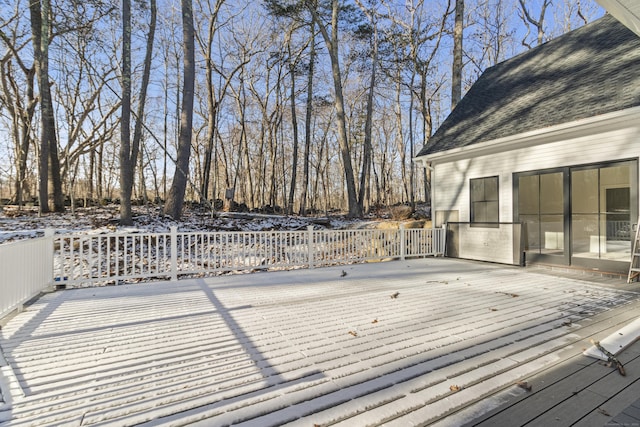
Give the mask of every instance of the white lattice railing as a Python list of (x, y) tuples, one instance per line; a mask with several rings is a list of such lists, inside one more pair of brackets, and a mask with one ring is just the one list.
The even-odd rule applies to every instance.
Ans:
[(302, 231), (220, 232), (178, 232), (174, 226), (169, 233), (118, 233), (94, 235), (78, 234), (55, 235), (54, 240), (54, 276), (56, 285), (75, 286), (103, 283), (114, 283), (152, 278), (167, 278), (175, 280), (180, 276), (199, 275), (263, 269), (309, 268), (386, 259), (440, 255), (444, 253), (445, 229), (347, 230), (315, 230), (311, 227)]
[(52, 232), (47, 232), (44, 237), (14, 242), (0, 245), (0, 319), (12, 311), (21, 309), (23, 304), (43, 291), (51, 287), (53, 276), (53, 249)]

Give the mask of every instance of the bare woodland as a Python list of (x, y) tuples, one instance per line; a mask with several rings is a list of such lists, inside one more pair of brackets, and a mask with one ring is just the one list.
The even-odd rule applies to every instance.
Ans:
[(212, 210), (255, 210), (303, 215), (339, 211), (356, 218), (384, 206), (429, 202), (429, 171), (411, 160), (483, 70), (601, 16), (604, 12), (590, 0), (269, 0), (253, 2), (222, 0), (124, 0), (120, 3), (101, 0), (0, 0), (0, 204), (37, 205), (41, 214), (94, 204), (119, 203), (121, 223), (131, 223), (131, 204), (163, 204), (165, 214), (179, 219), (185, 202), (202, 204)]

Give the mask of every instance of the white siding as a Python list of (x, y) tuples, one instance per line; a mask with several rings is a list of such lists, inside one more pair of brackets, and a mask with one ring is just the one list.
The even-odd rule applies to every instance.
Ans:
[(513, 222), (512, 173), (627, 159), (637, 159), (640, 152), (640, 128), (635, 126), (588, 136), (557, 141), (541, 141), (538, 145), (460, 160), (435, 164), (434, 197), (434, 211), (453, 210), (459, 211), (459, 221), (464, 222), (470, 221), (469, 204), (469, 179), (492, 176), (499, 176), (500, 199), (500, 222)]

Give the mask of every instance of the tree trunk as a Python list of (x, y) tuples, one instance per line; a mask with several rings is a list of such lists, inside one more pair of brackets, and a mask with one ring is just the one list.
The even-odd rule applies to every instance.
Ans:
[(205, 149), (200, 192), (201, 203), (207, 202), (209, 196), (209, 192), (212, 164), (212, 160), (215, 143), (218, 111), (217, 110), (218, 103), (215, 96), (215, 89), (213, 81), (213, 66), (212, 53), (214, 40), (217, 28), (216, 29), (217, 18), (220, 8), (225, 0), (217, 0), (214, 9), (209, 18), (208, 36), (205, 45), (203, 46), (204, 52), (208, 114), (207, 117), (207, 136)]
[(315, 23), (313, 20), (310, 25), (310, 35), (311, 39), (310, 44), (309, 63), (307, 81), (307, 96), (305, 118), (305, 142), (303, 158), (303, 180), (302, 189), (300, 197), (300, 215), (306, 215), (307, 197), (310, 181), (310, 155), (312, 115), (313, 111), (313, 89), (315, 61), (316, 54), (315, 45)]
[[(24, 200), (24, 192), (26, 181), (28, 153), (32, 141), (31, 134), (32, 122), (37, 104), (34, 92), (34, 84), (35, 72), (34, 67), (28, 68), (18, 59), (19, 65), (25, 75), (26, 89), (26, 106), (21, 100), (21, 96), (18, 92), (19, 85), (14, 76), (10, 60), (12, 55), (8, 54), (0, 62), (0, 84), (2, 91), (0, 98), (0, 103), (3, 102), (11, 118), (11, 133), (15, 148), (15, 157), (16, 177), (14, 187), (14, 203), (22, 208)], [(4, 37), (1, 38), (9, 45), (10, 41)]]
[[(141, 86), (140, 91), (138, 108), (136, 113), (133, 140), (131, 140), (130, 133), (131, 109), (131, 7), (130, 0), (123, 0), (123, 54), (122, 83), (123, 87), (121, 133), (120, 160), (120, 195), (121, 199), (120, 210), (120, 224), (125, 225), (133, 225), (131, 200), (136, 166), (139, 154), (147, 92), (150, 77), (157, 13), (156, 0), (150, 0), (150, 20)], [(147, 197), (143, 193), (141, 197)]]
[(287, 204), (287, 214), (293, 214), (293, 208), (296, 185), (297, 177), (298, 155), (299, 137), (298, 139), (297, 119), (295, 97), (295, 64), (291, 56), (291, 47), (289, 43), (289, 60), (291, 80), (290, 94), (291, 100), (291, 114), (293, 137), (292, 168), (289, 194)]
[(462, 69), (463, 65), (462, 61), (463, 47), (463, 30), (464, 8), (464, 0), (456, 0), (455, 13), (455, 20), (453, 36), (454, 40), (452, 75), (451, 109), (453, 110), (462, 97)]
[(346, 122), (341, 74), (338, 51), (338, 27), (339, 5), (338, 0), (332, 0), (331, 35), (323, 24), (315, 8), (311, 6), (307, 6), (318, 25), (328, 50), (331, 62), (331, 66), (334, 88), (336, 115), (338, 130), (338, 140), (343, 164), (348, 203), (348, 217), (353, 218), (357, 218), (362, 217), (362, 212), (358, 203), (355, 182), (355, 178), (352, 165), (350, 149), (346, 127)]
[(122, 52), (122, 86), (120, 144), (120, 223), (123, 225), (132, 225), (131, 198), (133, 183), (135, 160), (131, 158), (131, 144), (130, 131), (131, 109), (131, 0), (123, 0), (122, 5), (122, 29), (123, 33)]
[(180, 219), (188, 180), (191, 146), (195, 76), (195, 47), (193, 13), (191, 0), (181, 0), (183, 31), (183, 47), (184, 51), (183, 66), (184, 70), (183, 91), (181, 110), (181, 115), (176, 168), (166, 204), (163, 212), (176, 220)]
[[(33, 0), (29, 2), (34, 60), (34, 66), (36, 70), (38, 84), (40, 92), (44, 92), (43, 87), (48, 87), (48, 70), (43, 57), (43, 44), (48, 43), (48, 27), (46, 27), (43, 19), (40, 1)], [(39, 171), (39, 188), (38, 192), (39, 206), (39, 211), (41, 214), (50, 212), (48, 201), (49, 154), (49, 142), (45, 132), (45, 108), (44, 103), (41, 99), (41, 132), (38, 173)]]
[(364, 213), (364, 201), (371, 171), (372, 158), (372, 127), (373, 111), (374, 93), (376, 82), (376, 74), (378, 58), (378, 52), (377, 47), (378, 43), (377, 36), (377, 26), (373, 21), (373, 35), (371, 60), (372, 60), (370, 80), (367, 97), (366, 116), (365, 124), (364, 147), (362, 168), (358, 201), (359, 209)]
[(104, 198), (103, 173), (103, 169), (104, 149), (105, 141), (101, 141), (98, 147), (97, 155), (96, 180), (96, 197), (101, 204)]

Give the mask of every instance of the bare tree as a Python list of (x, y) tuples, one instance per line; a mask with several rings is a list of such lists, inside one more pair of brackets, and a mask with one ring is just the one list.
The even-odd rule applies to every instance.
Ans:
[(574, 29), (587, 24), (601, 15), (602, 10), (597, 2), (576, 0), (559, 0), (552, 4), (554, 6), (552, 10), (553, 14), (552, 24), (551, 28), (546, 32), (553, 37), (556, 37)]
[(451, 98), (451, 108), (453, 110), (462, 97), (462, 73), (463, 63), (462, 59), (463, 53), (464, 4), (464, 0), (456, 0), (455, 11), (455, 19), (453, 35), (454, 40), (452, 74), (452, 81), (451, 85), (452, 89)]
[(296, 103), (296, 77), (298, 65), (301, 59), (300, 53), (294, 54), (292, 46), (292, 34), (295, 28), (292, 26), (287, 33), (286, 42), (288, 56), (289, 74), (291, 80), (290, 89), (290, 100), (291, 122), (293, 137), (293, 145), (291, 163), (291, 177), (289, 187), (289, 193), (286, 206), (288, 215), (293, 213), (293, 209), (297, 178), (299, 140)]
[(309, 60), (307, 71), (307, 95), (305, 115), (305, 136), (303, 160), (303, 180), (300, 198), (300, 208), (299, 212), (302, 216), (306, 214), (310, 178), (310, 149), (312, 134), (313, 97), (314, 81), (314, 74), (316, 57), (315, 38), (315, 22), (311, 21), (309, 25)]
[(331, 12), (330, 21), (325, 21), (319, 12), (317, 6), (310, 2), (304, 3), (312, 16), (325, 42), (330, 58), (334, 90), (338, 140), (343, 164), (346, 189), (347, 189), (348, 211), (348, 216), (353, 218), (358, 217), (362, 217), (362, 211), (358, 202), (355, 183), (355, 178), (352, 165), (349, 143), (346, 126), (345, 106), (342, 83), (342, 78), (340, 66), (339, 45), (339, 14), (340, 10), (338, 0), (331, 0)]
[[(0, 59), (0, 107), (4, 107), (8, 111), (11, 122), (10, 134), (14, 144), (15, 156), (16, 177), (14, 183), (14, 203), (22, 207), (26, 183), (28, 155), (32, 140), (32, 124), (38, 102), (34, 90), (35, 68), (27, 66), (21, 57), (20, 52), (25, 44), (21, 37), (18, 25), (20, 16), (18, 3), (13, 15), (7, 19), (0, 31), (0, 39), (5, 45), (7, 49), (5, 54)], [(14, 62), (22, 74), (22, 78), (15, 75)], [(11, 23), (15, 24), (10, 28)]]
[(364, 202), (369, 186), (372, 164), (372, 138), (374, 95), (377, 80), (378, 54), (378, 15), (374, 8), (376, 2), (369, 2), (368, 7), (363, 4), (360, 0), (356, 0), (359, 7), (368, 18), (370, 27), (367, 37), (371, 47), (369, 51), (370, 61), (370, 69), (369, 82), (367, 91), (366, 112), (364, 135), (362, 165), (358, 198), (359, 207), (361, 211), (364, 211)]
[(49, 49), (51, 33), (51, 7), (50, 0), (30, 0), (29, 5), (31, 19), (32, 39), (34, 55), (34, 62), (38, 85), (40, 98), (41, 126), (39, 169), (39, 209), (42, 214), (50, 211), (49, 200), (49, 182), (52, 187), (52, 207), (55, 212), (64, 212), (64, 199), (61, 180), (54, 110), (49, 79)]
[(147, 36), (146, 51), (143, 66), (143, 72), (133, 137), (131, 141), (130, 129), (131, 121), (131, 93), (132, 89), (131, 62), (131, 0), (123, 0), (123, 46), (121, 128), (120, 155), (120, 221), (124, 226), (133, 224), (131, 201), (136, 164), (138, 160), (142, 135), (142, 128), (151, 68), (157, 13), (156, 0), (150, 0), (150, 14), (149, 31)]
[(135, 165), (135, 159), (131, 159), (130, 120), (131, 122), (131, 88), (132, 84), (131, 61), (131, 0), (122, 0), (122, 67), (121, 76), (122, 84), (120, 132), (120, 193), (121, 197), (120, 212), (120, 220), (122, 224), (127, 225), (132, 224), (131, 203), (131, 190), (133, 186), (133, 173)]
[(522, 45), (528, 48), (532, 48), (531, 44), (527, 39), (531, 31), (529, 25), (533, 25), (537, 34), (537, 46), (543, 43), (545, 34), (544, 25), (545, 14), (548, 6), (552, 4), (552, 0), (542, 0), (542, 3), (540, 7), (539, 17), (536, 19), (534, 18), (531, 10), (526, 5), (524, 0), (518, 0), (521, 7), (520, 12), (520, 16), (527, 29), (527, 33), (522, 37)]
[[(446, 34), (446, 25), (451, 12), (451, 0), (448, 0), (440, 15), (434, 17), (430, 14), (425, 14), (425, 4), (423, 0), (418, 0), (405, 3), (406, 16), (395, 17), (392, 12), (387, 13), (396, 28), (389, 37), (401, 52), (392, 52), (393, 56), (401, 55), (398, 61), (386, 61), (391, 64), (392, 69), (397, 67), (396, 71), (391, 71), (390, 75), (401, 78), (400, 83), (409, 90), (408, 124), (409, 156), (413, 159), (416, 144), (415, 134), (421, 135), (423, 146), (427, 143), (434, 126), (432, 107), (435, 98), (444, 84), (444, 77), (435, 72), (439, 66), (438, 58), (442, 41)], [(409, 172), (409, 182), (404, 181), (410, 204), (414, 207), (415, 201), (414, 187), (416, 182), (414, 168), (411, 164)], [(421, 116), (421, 132), (414, 132), (414, 109), (415, 101), (419, 102), (417, 108)], [(402, 78), (402, 66), (406, 67), (408, 76)], [(405, 141), (399, 141), (398, 145), (403, 145)], [(391, 5), (385, 2), (390, 10)]]
[[(216, 63), (214, 57), (214, 45), (220, 25), (219, 18), (221, 8), (225, 0), (216, 0), (212, 6), (208, 1), (206, 7), (213, 7), (207, 12), (206, 31), (202, 30), (207, 36), (205, 37), (196, 32), (196, 38), (203, 53), (205, 64), (205, 77), (207, 112), (206, 113), (207, 129), (201, 176), (200, 192), (201, 202), (208, 200), (212, 171), (215, 164), (219, 159), (214, 158), (214, 148), (216, 148), (216, 141), (219, 137), (218, 128), (218, 122), (221, 108), (234, 78), (250, 61), (252, 55), (246, 55), (237, 63), (231, 65), (232, 69), (228, 70), (221, 53), (220, 63)], [(217, 88), (214, 79), (218, 75), (218, 86)]]
[(183, 47), (184, 51), (183, 64), (183, 90), (176, 167), (172, 183), (164, 209), (164, 213), (177, 220), (181, 215), (188, 178), (191, 147), (195, 79), (195, 49), (193, 12), (191, 0), (181, 0), (181, 5), (183, 29)]
[(510, 24), (509, 18), (511, 14), (511, 8), (515, 5), (509, 5), (506, 0), (498, 0), (491, 2), (487, 1), (476, 4), (474, 9), (467, 14), (471, 22), (467, 23), (471, 29), (467, 34), (465, 46), (465, 57), (472, 66), (471, 70), (467, 72), (467, 86), (468, 88), (486, 68), (495, 65), (509, 56), (516, 53), (517, 45), (515, 41), (515, 30)]
[[(304, 148), (302, 163), (303, 163), (303, 173), (299, 203), (299, 214), (305, 216), (309, 198), (311, 141), (313, 137), (312, 132), (315, 64), (317, 59), (316, 44), (316, 20), (305, 18), (304, 11), (309, 7), (314, 9), (318, 7), (317, 0), (309, 0), (305, 2), (288, 2), (280, 0), (265, 0), (265, 4), (270, 14), (277, 18), (289, 18), (292, 22), (288, 30), (287, 47), (289, 54), (288, 58), (291, 78), (290, 95), (293, 138), (292, 169), (287, 206), (288, 212), (292, 213), (297, 182), (298, 154), (299, 137), (297, 127), (297, 112), (295, 102), (295, 76), (299, 68), (304, 68), (306, 72), (306, 84), (305, 123)], [(309, 29), (309, 37), (301, 50), (294, 55), (292, 49), (292, 36), (294, 31), (305, 27)], [(306, 66), (302, 66), (304, 48), (308, 48), (308, 62)]]

